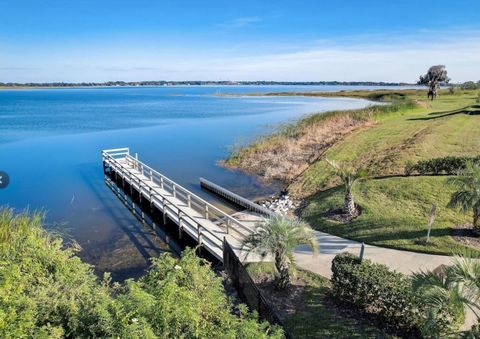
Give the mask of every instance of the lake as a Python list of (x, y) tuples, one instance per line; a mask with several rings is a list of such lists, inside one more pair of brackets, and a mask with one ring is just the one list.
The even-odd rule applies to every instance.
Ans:
[[(47, 227), (59, 229), (81, 245), (80, 257), (96, 266), (97, 272), (111, 271), (115, 279), (139, 276), (148, 265), (148, 258), (170, 250), (164, 241), (136, 220), (104, 183), (100, 153), (101, 149), (129, 147), (132, 153), (137, 152), (141, 160), (191, 190), (209, 199), (215, 199), (199, 189), (199, 177), (204, 177), (249, 198), (275, 193), (280, 187), (260, 183), (255, 178), (233, 171), (226, 170), (217, 165), (218, 160), (225, 158), (233, 145), (246, 142), (282, 123), (294, 120), (308, 113), (339, 109), (359, 108), (369, 105), (369, 101), (344, 98), (272, 97), (254, 96), (219, 96), (223, 93), (243, 94), (257, 92), (322, 90), (332, 91), (352, 88), (344, 86), (178, 86), (174, 87), (145, 87), (0, 90), (0, 171), (6, 171), (10, 177), (10, 186), (0, 190), (0, 204), (18, 209), (41, 210), (46, 212)], [(355, 90), (369, 87), (357, 86)]]

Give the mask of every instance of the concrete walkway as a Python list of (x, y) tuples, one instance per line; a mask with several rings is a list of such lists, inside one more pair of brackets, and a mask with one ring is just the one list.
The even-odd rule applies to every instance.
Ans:
[[(331, 264), (334, 257), (338, 254), (344, 252), (348, 252), (356, 255), (360, 255), (361, 243), (318, 231), (314, 231), (318, 241), (320, 252), (317, 256), (313, 256), (311, 250), (306, 246), (299, 246), (295, 251), (294, 257), (297, 265), (302, 268), (324, 276), (330, 278), (332, 274), (331, 269)], [(427, 254), (398, 250), (369, 245), (365, 245), (364, 258), (370, 259), (374, 262), (384, 264), (392, 269), (405, 274), (409, 274), (423, 270), (432, 270), (441, 265), (448, 265), (452, 263), (452, 258), (448, 256)], [(249, 227), (254, 228), (257, 223), (263, 219), (263, 217), (253, 212), (237, 212), (233, 216)], [(249, 261), (257, 261), (252, 258), (245, 258)]]
[[(332, 261), (337, 254), (344, 252), (348, 252), (356, 255), (360, 255), (361, 243), (318, 231), (314, 231), (319, 245), (319, 255), (313, 256), (309, 246), (300, 246), (296, 248), (294, 255), (295, 263), (301, 268), (315, 273), (321, 275), (330, 279), (332, 274), (331, 265)], [(448, 256), (427, 254), (398, 250), (369, 245), (365, 245), (364, 258), (370, 259), (374, 262), (386, 265), (391, 269), (408, 275), (423, 270), (433, 270), (441, 265), (448, 265), (452, 264), (452, 257)], [(261, 216), (250, 213), (241, 212), (234, 214), (238, 219), (252, 227), (261, 220)], [(465, 321), (460, 330), (466, 330), (476, 323), (476, 317), (470, 309), (467, 309)]]
[[(312, 256), (311, 250), (305, 246), (300, 246), (296, 249), (294, 257), (298, 266), (305, 269), (329, 278), (331, 277), (331, 262), (336, 255), (343, 252), (348, 252), (356, 255), (360, 255), (361, 243), (355, 241), (349, 240), (322, 232), (314, 231), (318, 240), (320, 250), (318, 256)], [(452, 263), (452, 258), (448, 256), (436, 255), (397, 250), (369, 245), (365, 245), (364, 258), (368, 258), (374, 262), (384, 264), (388, 266), (392, 269), (405, 274), (409, 274), (423, 270), (432, 270), (441, 265), (448, 265)]]

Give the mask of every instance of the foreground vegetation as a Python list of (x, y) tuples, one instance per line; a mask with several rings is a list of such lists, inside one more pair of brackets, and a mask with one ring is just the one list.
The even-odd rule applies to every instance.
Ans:
[(273, 292), (272, 286), (274, 285), (275, 269), (272, 263), (249, 263), (247, 269), (251, 276), (258, 284), (264, 294), (282, 320), (286, 330), (293, 338), (395, 338), (395, 335), (388, 334), (355, 312), (350, 312), (335, 305), (331, 295), (331, 284), (329, 280), (316, 274), (293, 267), (291, 267), (292, 275), (295, 277), (289, 289), (283, 292)]
[(259, 323), (254, 315), (248, 313), (243, 305), (236, 309), (237, 315), (233, 315), (234, 306), (225, 293), (221, 280), (211, 269), (207, 262), (197, 257), (193, 250), (186, 251), (180, 260), (166, 254), (153, 260), (151, 270), (138, 281), (128, 280), (124, 285), (112, 284), (107, 274), (101, 281), (94, 274), (91, 266), (82, 262), (75, 254), (76, 246), (66, 248), (59, 237), (45, 231), (42, 227), (42, 215), (37, 213), (32, 215), (24, 214), (15, 215), (10, 209), (1, 209), (0, 214), (0, 338), (118, 337), (126, 338), (283, 338), (282, 330), (267, 323)]
[[(402, 91), (383, 90), (379, 91), (355, 91), (335, 93), (291, 93), (287, 95), (339, 96), (360, 97), (380, 101), (391, 101), (391, 105), (376, 105), (362, 110), (342, 111), (314, 114), (282, 128), (271, 135), (263, 137), (250, 145), (237, 149), (226, 162), (229, 166), (258, 174), (266, 179), (280, 179), (285, 182), (291, 195), (306, 201), (306, 207), (301, 214), (315, 229), (377, 245), (424, 252), (448, 254), (462, 250), (468, 246), (467, 242), (458, 242), (452, 232), (456, 229), (467, 229), (472, 220), (461, 212), (447, 205), (455, 188), (443, 177), (433, 176), (414, 176), (404, 177), (406, 165), (445, 156), (478, 157), (480, 147), (480, 97), (478, 91), (458, 90), (441, 90), (434, 101), (427, 100), (425, 91), (410, 90)], [(353, 168), (369, 170), (369, 179), (361, 180), (353, 190), (353, 195), (361, 209), (361, 215), (350, 223), (337, 222), (328, 217), (328, 213), (342, 205), (341, 183), (334, 168), (325, 160), (347, 163)], [(429, 242), (425, 244), (429, 214), (433, 204), (437, 205), (437, 214)]]
[(246, 268), (257, 284), (275, 312), (282, 320), (286, 330), (293, 338), (479, 338), (478, 324), (465, 331), (461, 329), (466, 317), (466, 311), (471, 308), (478, 315), (480, 291), (479, 279), (480, 275), (480, 265), (477, 259), (458, 256), (453, 259), (453, 265), (440, 270), (420, 272), (410, 276), (392, 271), (385, 265), (373, 263), (369, 260), (360, 261), (358, 257), (349, 253), (343, 253), (336, 256), (332, 264), (333, 277), (331, 281), (322, 276), (291, 266), (292, 283), (286, 291), (274, 290), (276, 272), (273, 263), (249, 263)]

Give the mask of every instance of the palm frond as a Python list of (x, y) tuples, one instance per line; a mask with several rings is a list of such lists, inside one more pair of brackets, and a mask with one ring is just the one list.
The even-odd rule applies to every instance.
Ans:
[(293, 259), (293, 252), (296, 247), (303, 244), (311, 247), (314, 253), (318, 253), (318, 243), (312, 230), (306, 223), (298, 219), (288, 219), (279, 215), (270, 218), (258, 224), (255, 229), (243, 242), (243, 247), (250, 252), (255, 252), (263, 257), (270, 255), (282, 255)]

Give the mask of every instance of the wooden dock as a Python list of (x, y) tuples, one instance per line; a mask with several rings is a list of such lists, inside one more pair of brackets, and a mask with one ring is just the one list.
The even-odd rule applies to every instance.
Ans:
[(216, 184), (204, 178), (200, 178), (200, 186), (205, 189), (214, 193), (224, 199), (228, 201), (244, 208), (247, 210), (269, 217), (272, 217), (276, 215), (276, 213), (249, 200)]
[[(105, 176), (107, 183), (115, 181), (115, 185), (110, 186), (115, 192), (131, 209), (141, 220), (145, 221), (145, 210), (152, 215), (158, 210), (162, 215), (164, 225), (168, 218), (178, 226), (180, 232), (185, 232), (203, 248), (219, 260), (223, 262), (224, 240), (230, 245), (242, 261), (259, 261), (259, 257), (253, 254), (248, 254), (242, 247), (242, 240), (251, 233), (255, 225), (251, 223), (244, 223), (226, 213), (160, 173), (138, 160), (137, 156), (131, 156), (128, 148), (102, 150), (102, 157)], [(130, 190), (130, 197), (137, 196), (137, 205), (134, 199), (128, 199), (127, 191)]]

